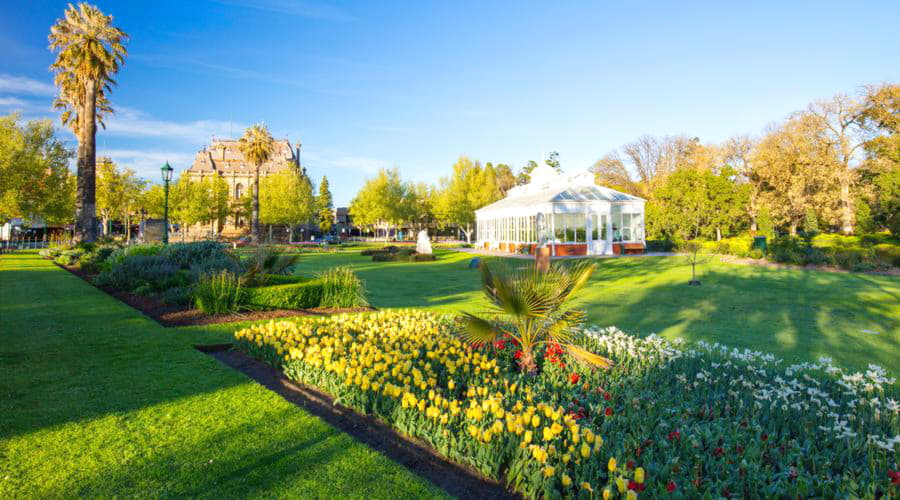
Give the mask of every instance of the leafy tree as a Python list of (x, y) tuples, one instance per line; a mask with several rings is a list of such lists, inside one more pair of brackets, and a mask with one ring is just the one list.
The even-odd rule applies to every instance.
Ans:
[[(528, 184), (531, 179), (530, 174), (539, 164), (535, 161), (531, 160), (524, 166), (517, 177), (517, 182), (519, 185)], [(553, 151), (549, 153), (546, 159), (544, 159), (544, 163), (554, 169), (559, 173), (563, 172), (559, 158), (559, 152)]]
[(194, 196), (199, 198), (198, 206), (202, 207), (201, 212), (198, 217), (198, 222), (202, 224), (211, 224), (213, 233), (218, 234), (221, 230), (230, 211), (230, 207), (229, 190), (228, 185), (224, 178), (217, 175), (203, 178), (195, 187)]
[(621, 147), (621, 151), (614, 151), (601, 158), (592, 168), (598, 183), (621, 189), (626, 192), (649, 199), (657, 187), (684, 162), (684, 157), (690, 153), (692, 146), (699, 142), (697, 138), (691, 139), (684, 136), (668, 136), (660, 138), (646, 135)]
[(377, 230), (383, 230), (386, 238), (390, 229), (396, 227), (406, 219), (409, 214), (407, 207), (409, 186), (401, 181), (399, 172), (396, 168), (388, 169), (381, 168), (375, 178), (367, 179), (363, 186), (351, 202), (349, 209), (350, 214), (354, 221), (361, 226), (369, 226)]
[(110, 158), (101, 158), (97, 166), (97, 178), (96, 193), (97, 209), (101, 217), (103, 234), (109, 236), (109, 222), (116, 217), (126, 225), (126, 237), (130, 239), (130, 219), (137, 207), (146, 182), (138, 178), (132, 169), (119, 169)]
[(895, 235), (900, 235), (900, 85), (892, 84), (867, 87), (861, 117), (861, 123), (867, 135), (867, 140), (865, 146), (866, 160), (860, 170), (861, 190), (871, 208), (872, 216), (875, 226), (887, 228)]
[(259, 225), (260, 209), (259, 204), (260, 166), (269, 160), (274, 152), (274, 139), (264, 124), (256, 124), (247, 129), (239, 141), (239, 148), (244, 158), (254, 166), (254, 176), (252, 190), (251, 223), (251, 239), (254, 244), (259, 243)]
[(436, 219), (443, 224), (457, 224), (465, 235), (468, 242), (471, 242), (471, 237), (474, 230), (475, 215), (474, 211), (495, 201), (502, 197), (502, 193), (497, 185), (495, 172), (492, 167), (489, 171), (482, 168), (480, 163), (462, 155), (453, 166), (453, 172), (451, 177), (441, 179), (441, 184), (434, 201), (434, 211)]
[(760, 198), (777, 224), (787, 226), (791, 235), (796, 235), (797, 229), (805, 216), (807, 208), (814, 208), (823, 220), (830, 221), (836, 218), (840, 192), (838, 173), (832, 167), (835, 163), (834, 150), (828, 146), (819, 123), (808, 115), (798, 115), (765, 136), (754, 151), (752, 158), (754, 173), (760, 185)]
[(735, 183), (731, 179), (734, 171), (725, 167), (718, 175), (707, 169), (684, 168), (668, 176), (664, 184), (660, 186), (647, 206), (647, 224), (650, 234), (682, 240), (697, 238), (721, 238), (722, 233), (729, 234), (737, 231), (742, 225), (745, 216), (746, 188)]
[(517, 180), (510, 166), (501, 162), (494, 167), (496, 178), (496, 184), (502, 196), (505, 197), (511, 188), (515, 187)]
[(856, 229), (859, 234), (870, 234), (875, 232), (876, 228), (871, 209), (866, 201), (861, 198), (857, 198), (855, 205), (855, 211)]
[(261, 221), (267, 224), (274, 224), (285, 225), (289, 232), (289, 240), (293, 242), (295, 226), (308, 222), (314, 217), (314, 202), (311, 182), (306, 176), (293, 167), (266, 177), (263, 181), (261, 212)]
[(317, 213), (319, 229), (324, 233), (330, 233), (333, 224), (334, 218), (332, 195), (330, 191), (327, 177), (323, 176), (322, 180), (319, 186), (319, 194), (317, 198)]
[(82, 2), (76, 7), (70, 4), (64, 15), (51, 29), (49, 37), (50, 49), (58, 53), (50, 68), (55, 74), (55, 81), (60, 90), (58, 105), (65, 109), (62, 118), (63, 123), (70, 126), (78, 139), (77, 170), (77, 184), (75, 238), (79, 240), (92, 241), (96, 239), (96, 180), (95, 176), (96, 154), (96, 126), (103, 113), (112, 112), (106, 97), (114, 83), (113, 77), (124, 63), (127, 52), (125, 48), (126, 34), (112, 25), (112, 16), (107, 16), (95, 7)]
[(39, 217), (52, 226), (72, 221), (74, 201), (74, 180), (66, 166), (72, 154), (57, 137), (50, 121), (31, 121), (20, 125), (18, 115), (0, 116), (0, 222), (16, 217), (28, 218)]

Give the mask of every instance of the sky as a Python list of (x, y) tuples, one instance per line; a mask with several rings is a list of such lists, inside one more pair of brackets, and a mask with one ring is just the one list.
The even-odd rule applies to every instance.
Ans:
[[(96, 1), (130, 37), (126, 64), (110, 97), (116, 113), (97, 134), (98, 152), (156, 182), (165, 160), (182, 172), (212, 137), (238, 137), (247, 125), (264, 122), (275, 137), (302, 141), (301, 160), (315, 182), (327, 175), (337, 205), (346, 205), (368, 177), (382, 167), (397, 167), (405, 180), (437, 182), (460, 155), (519, 167), (556, 150), (566, 172), (583, 171), (606, 153), (642, 135), (684, 134), (714, 143), (736, 134), (756, 135), (814, 100), (841, 92), (855, 94), (866, 84), (900, 80), (899, 2), (600, 2), (452, 1), (329, 2), (276, 0)], [(24, 119), (50, 118), (59, 123), (51, 104), (54, 96), (47, 37), (51, 25), (64, 13), (66, 1), (0, 0), (0, 114), (18, 111)], [(61, 129), (60, 133), (75, 146), (74, 136)]]

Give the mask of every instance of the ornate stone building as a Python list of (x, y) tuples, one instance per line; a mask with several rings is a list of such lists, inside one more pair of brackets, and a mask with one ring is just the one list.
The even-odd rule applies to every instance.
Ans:
[[(197, 153), (191, 167), (184, 172), (192, 181), (199, 181), (210, 176), (221, 176), (229, 186), (229, 195), (233, 204), (252, 189), (254, 166), (244, 158), (240, 151), (238, 140), (222, 139), (214, 139), (211, 144)], [(260, 179), (288, 168), (302, 169), (300, 162), (300, 142), (298, 142), (295, 149), (288, 140), (276, 140), (272, 158), (260, 167)], [(231, 233), (242, 232), (249, 229), (249, 216), (233, 215), (226, 222), (222, 232)]]

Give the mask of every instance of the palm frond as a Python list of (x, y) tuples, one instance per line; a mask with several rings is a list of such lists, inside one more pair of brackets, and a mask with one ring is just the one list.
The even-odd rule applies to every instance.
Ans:
[(573, 337), (573, 333), (575, 328), (584, 322), (585, 316), (584, 311), (574, 310), (569, 310), (564, 312), (546, 326), (548, 338), (560, 344), (570, 343)]
[(487, 320), (468, 313), (463, 313), (461, 319), (465, 328), (460, 332), (460, 336), (470, 343), (481, 343), (494, 341), (500, 334), (500, 333), (491, 322)]
[(571, 356), (577, 360), (592, 366), (603, 368), (609, 368), (615, 365), (613, 361), (597, 354), (593, 353), (573, 344), (569, 343), (564, 346)]

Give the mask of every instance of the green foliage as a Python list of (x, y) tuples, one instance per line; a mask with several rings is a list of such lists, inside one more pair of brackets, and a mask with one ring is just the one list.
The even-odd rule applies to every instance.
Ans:
[(472, 225), (475, 221), (474, 211), (502, 198), (503, 194), (498, 183), (497, 172), (492, 168), (482, 168), (480, 162), (474, 161), (465, 156), (461, 156), (453, 166), (452, 175), (448, 178), (442, 178), (434, 202), (434, 213), (437, 221), (443, 224), (457, 224), (461, 225), (468, 239), (471, 239)]
[(254, 253), (251, 254), (243, 265), (244, 271), (242, 278), (243, 282), (249, 286), (260, 286), (265, 285), (268, 277), (274, 275), (286, 275), (291, 273), (293, 267), (299, 259), (300, 254), (287, 254), (279, 253), (272, 248), (267, 246), (259, 246)]
[(314, 202), (311, 183), (307, 176), (303, 175), (295, 168), (288, 168), (262, 179), (260, 190), (260, 220), (266, 224), (275, 224), (286, 225), (290, 227), (306, 223), (314, 217)]
[(316, 201), (318, 224), (321, 231), (326, 234), (330, 232), (334, 219), (332, 195), (330, 191), (327, 177), (323, 177), (319, 187), (319, 194)]
[(147, 256), (153, 256), (159, 254), (163, 248), (162, 244), (155, 243), (153, 244), (147, 244), (133, 245), (120, 248), (113, 251), (106, 261), (112, 264), (116, 264), (121, 262), (126, 258), (130, 256), (142, 255)]
[(775, 225), (768, 208), (764, 207), (759, 210), (757, 217), (757, 231), (759, 235), (764, 236), (770, 239), (775, 237)]
[(587, 283), (597, 266), (594, 262), (583, 260), (569, 264), (553, 262), (547, 270), (541, 270), (535, 265), (522, 267), (483, 262), (480, 267), (483, 293), (493, 307), (489, 317), (481, 317), (465, 312), (460, 318), (465, 326), (464, 338), (474, 343), (486, 343), (495, 341), (503, 336), (509, 336), (516, 340), (523, 354), (518, 362), (521, 372), (535, 373), (538, 367), (536, 357), (538, 345), (551, 344), (563, 349), (576, 360), (599, 367), (611, 367), (611, 361), (586, 351), (573, 343), (573, 334), (586, 318), (583, 312), (570, 307), (570, 302)]
[(168, 288), (162, 291), (160, 298), (164, 304), (182, 306), (191, 304), (193, 297), (193, 288), (190, 286), (182, 286), (180, 287), (174, 287)]
[(718, 175), (709, 170), (686, 168), (671, 174), (654, 194), (653, 199), (646, 205), (648, 234), (654, 237), (685, 239), (715, 237), (718, 229), (722, 235), (728, 236), (745, 227), (747, 222), (745, 211), (748, 195), (747, 187), (733, 182), (729, 178), (734, 174), (728, 169), (723, 169)]
[(135, 255), (126, 258), (120, 263), (112, 264), (109, 270), (102, 271), (94, 280), (96, 286), (104, 286), (127, 291), (132, 291), (141, 286), (148, 286), (154, 290), (161, 291), (168, 288), (187, 285), (189, 279), (187, 274), (181, 272), (178, 265), (158, 256)]
[(240, 279), (234, 274), (227, 271), (202, 276), (195, 286), (193, 292), (194, 304), (197, 309), (208, 315), (229, 314), (237, 312), (242, 306), (245, 300), (245, 292)]
[(299, 283), (256, 287), (249, 287), (245, 289), (246, 297), (246, 306), (251, 309), (260, 310), (287, 309), (305, 309), (317, 307), (322, 303), (323, 285), (320, 280), (313, 280)]
[(50, 120), (29, 121), (21, 125), (17, 114), (0, 117), (0, 224), (14, 217), (29, 218), (37, 215), (55, 226), (70, 222), (74, 217), (75, 178), (68, 171), (68, 161), (74, 155), (57, 136)]
[(855, 205), (856, 233), (859, 234), (866, 234), (874, 232), (876, 231), (875, 223), (870, 206), (863, 198), (857, 198)]
[(322, 295), (318, 307), (333, 308), (346, 308), (368, 306), (366, 295), (365, 285), (349, 267), (337, 267), (326, 271), (317, 275), (317, 279), (322, 285)]
[(811, 207), (807, 209), (805, 214), (802, 228), (804, 233), (809, 236), (812, 236), (820, 232), (819, 225), (818, 217), (815, 210)]
[(170, 244), (164, 247), (158, 254), (161, 258), (178, 266), (183, 269), (189, 269), (193, 264), (201, 262), (208, 259), (216, 259), (228, 256), (226, 248), (223, 244), (213, 241), (198, 241), (200, 242), (178, 243)]

